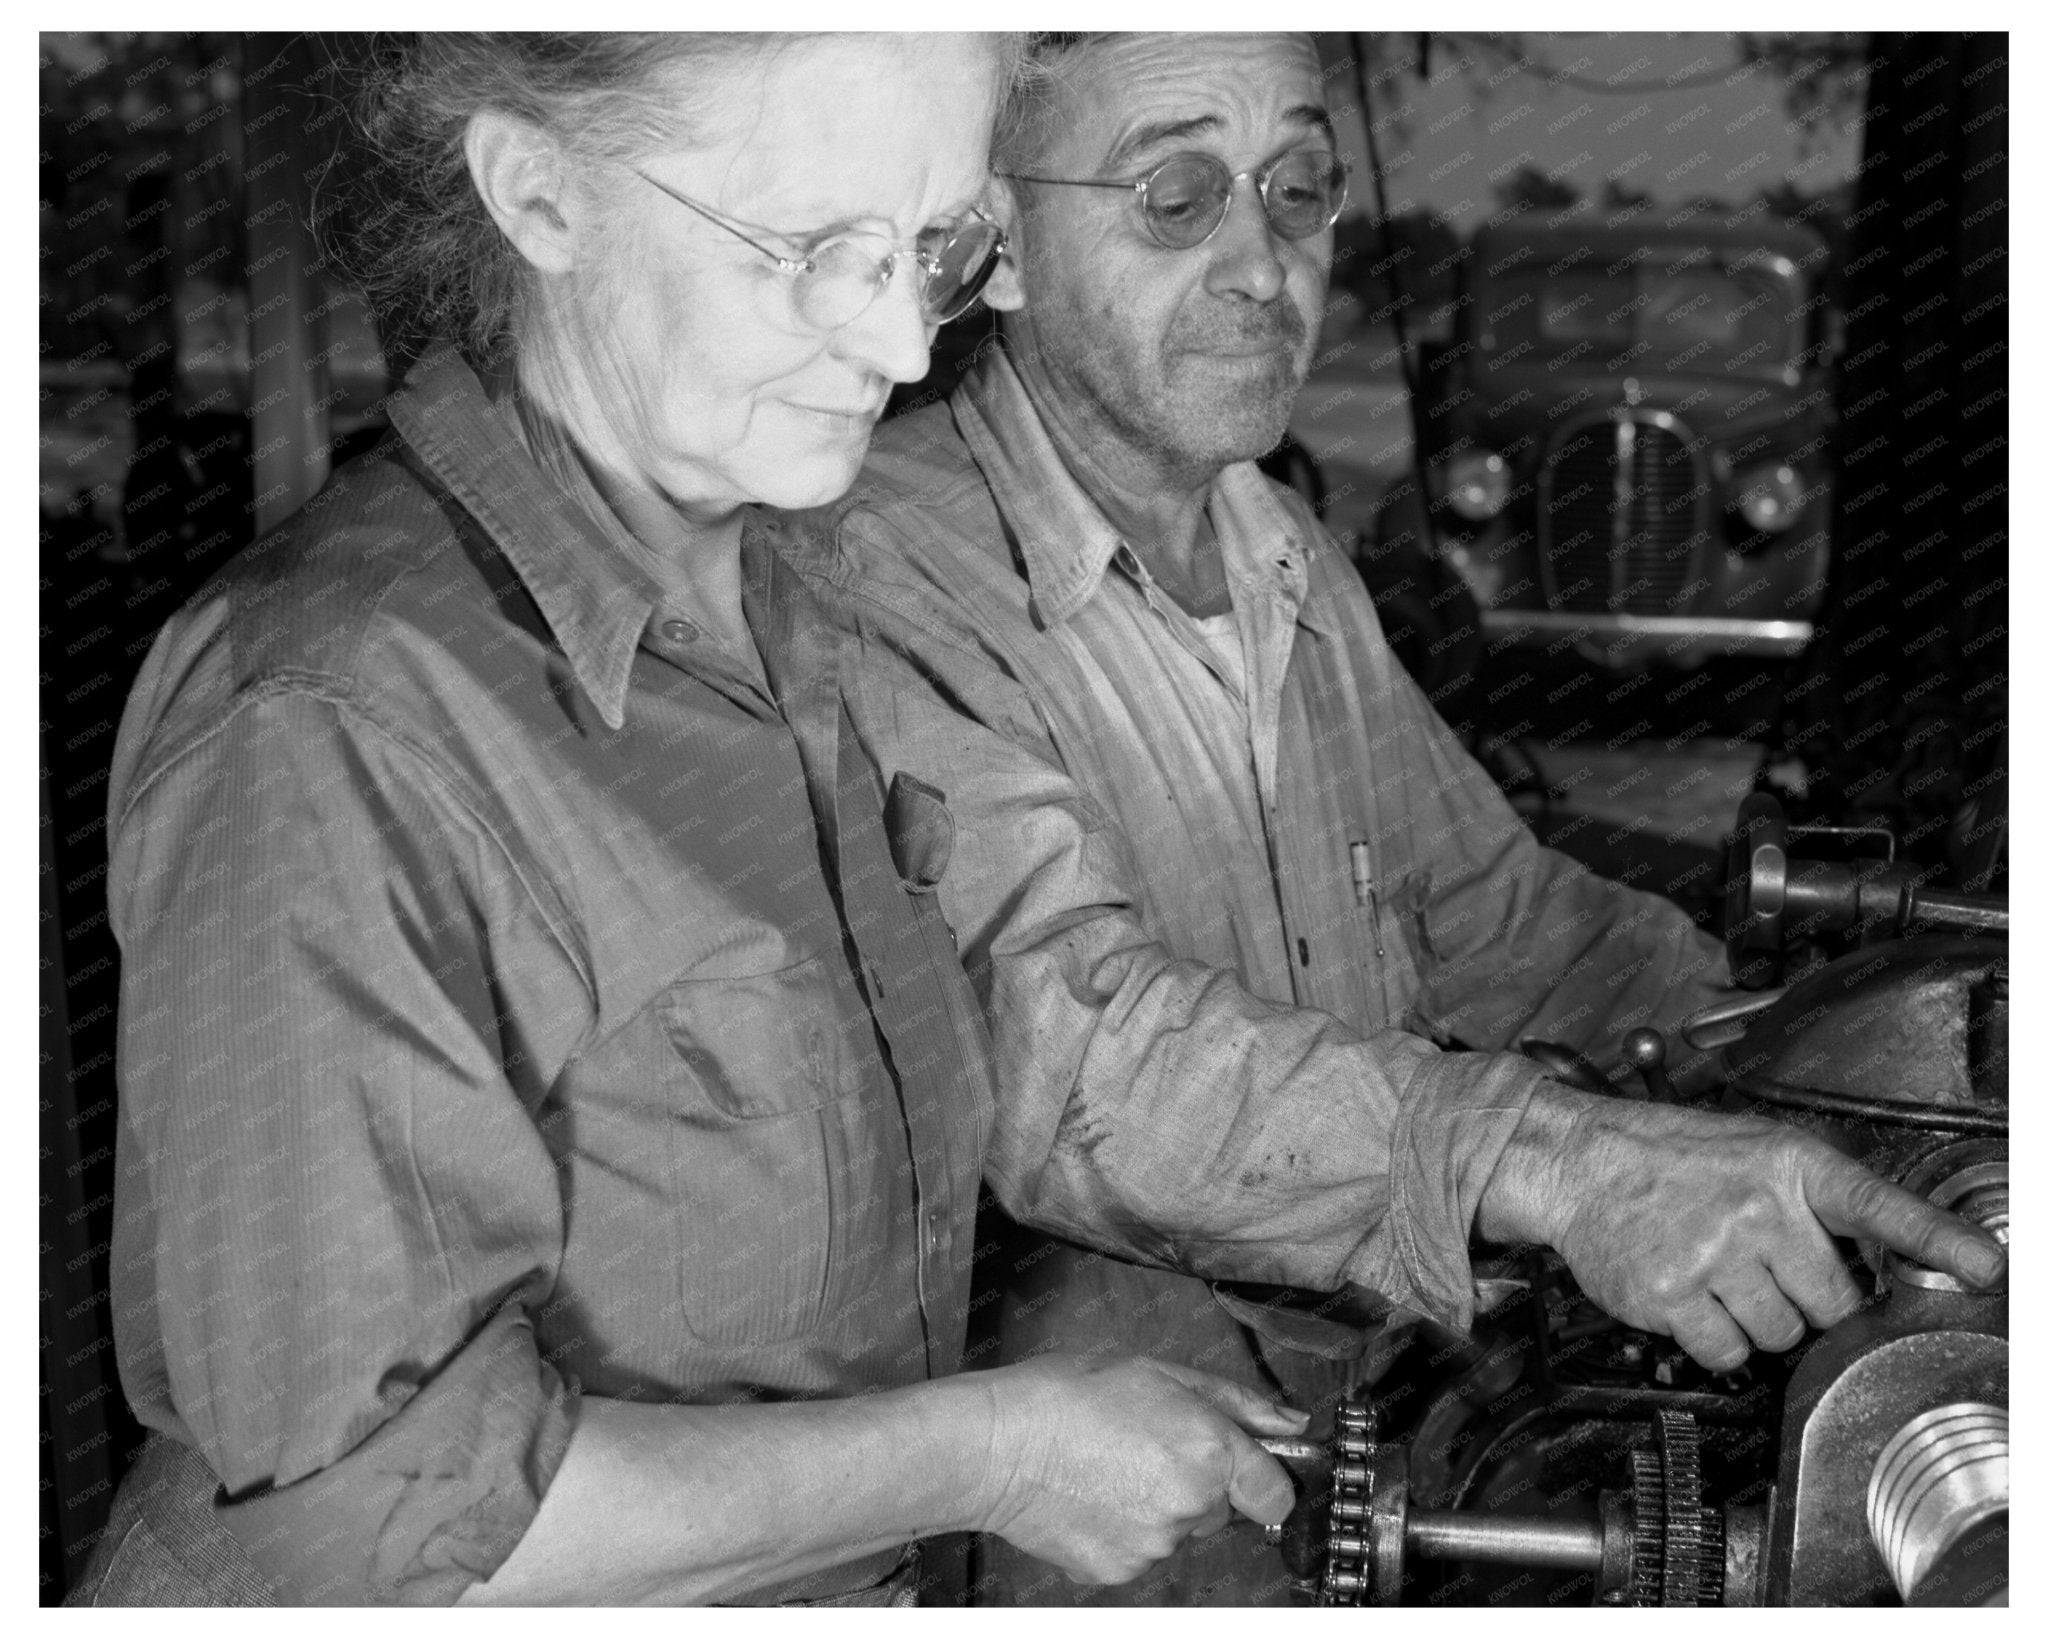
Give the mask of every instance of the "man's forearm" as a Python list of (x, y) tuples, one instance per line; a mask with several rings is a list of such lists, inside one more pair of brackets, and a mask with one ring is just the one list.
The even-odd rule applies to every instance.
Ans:
[(585, 1396), (575, 1436), (530, 1528), (496, 1575), (465, 1592), (464, 1604), (708, 1603), (794, 1578), (932, 1533), (975, 1528), (985, 1505), (990, 1390), (970, 1375), (853, 1399), (784, 1404), (700, 1407), (644, 1404)]
[(1552, 1244), (1558, 1200), (1572, 1193), (1569, 1165), (1581, 1113), (1600, 1102), (1596, 1095), (1582, 1093), (1548, 1080), (1540, 1082), (1482, 1192), (1474, 1219), (1475, 1232), (1489, 1241), (1504, 1244)]

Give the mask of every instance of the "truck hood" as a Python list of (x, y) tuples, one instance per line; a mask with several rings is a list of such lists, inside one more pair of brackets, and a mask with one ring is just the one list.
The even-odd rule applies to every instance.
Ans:
[(1471, 375), (1486, 378), (1486, 387), (1453, 418), (1457, 430), (1500, 448), (1528, 435), (1540, 444), (1565, 425), (1625, 404), (1628, 397), (1624, 382), (1634, 380), (1638, 409), (1670, 411), (1698, 435), (1714, 443), (1739, 441), (1758, 432), (1784, 428), (1810, 416), (1818, 424), (1826, 402), (1826, 389), (1817, 382), (1790, 389), (1781, 379), (1720, 373), (1632, 374), (1600, 368), (1551, 369), (1540, 359), (1520, 360), (1491, 372), (1482, 357)]

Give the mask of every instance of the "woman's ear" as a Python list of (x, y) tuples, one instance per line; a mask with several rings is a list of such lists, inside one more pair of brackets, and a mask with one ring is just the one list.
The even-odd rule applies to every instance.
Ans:
[(472, 116), (464, 138), (465, 157), (476, 190), (496, 224), (527, 262), (543, 273), (558, 274), (568, 271), (574, 261), (574, 234), (564, 207), (565, 173), (558, 147), (547, 135), (528, 122), (492, 109)]
[(999, 311), (1018, 311), (1026, 304), (1019, 258), (1022, 250), (1020, 235), (1022, 225), (1018, 199), (1014, 186), (1008, 179), (998, 176), (991, 179), (990, 212), (1005, 232), (1006, 248), (997, 268), (981, 293), (981, 299), (989, 308)]

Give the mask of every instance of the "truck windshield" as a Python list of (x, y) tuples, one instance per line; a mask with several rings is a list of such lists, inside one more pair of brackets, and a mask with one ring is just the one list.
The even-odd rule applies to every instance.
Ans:
[(1517, 269), (1500, 279), (1480, 310), (1497, 350), (1518, 348), (1550, 355), (1567, 352), (1615, 365), (1671, 373), (1698, 371), (1724, 375), (1731, 370), (1780, 367), (1791, 353), (1788, 293), (1781, 281), (1763, 272), (1696, 264), (1682, 268), (1647, 260), (1619, 271), (1585, 266), (1553, 271), (1538, 267)]

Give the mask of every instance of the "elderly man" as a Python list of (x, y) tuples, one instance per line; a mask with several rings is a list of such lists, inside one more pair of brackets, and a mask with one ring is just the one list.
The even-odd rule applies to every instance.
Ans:
[[(1506, 1047), (1529, 1034), (1599, 1049), (1636, 1023), (1676, 1017), (1723, 993), (1719, 953), (1668, 903), (1606, 883), (1537, 844), (1390, 656), (1363, 585), (1302, 504), (1250, 465), (1280, 438), (1318, 331), (1343, 183), (1313, 46), (1302, 37), (1113, 35), (1058, 38), (1043, 51), (1048, 83), (998, 151), (1008, 259), (986, 291), (1005, 339), (949, 400), (883, 429), (855, 492), (809, 525), (797, 561), (860, 649), (853, 718), (883, 772), (932, 786), (928, 819), (951, 852), (936, 890), (989, 1011), (999, 1063), (990, 1177), (1016, 1215), (1113, 1255), (1050, 1242), (1020, 1262), (1003, 1321), (1006, 1359), (1047, 1347), (1144, 1352), (1320, 1400), (1344, 1375), (1260, 1338), (1256, 1311), (1156, 1265), (1334, 1290), (1348, 1280), (1457, 1328), (1474, 1312), (1468, 1240), (1540, 1241), (1560, 1249), (1590, 1296), (1626, 1322), (1673, 1334), (1703, 1364), (1723, 1369), (1842, 1318), (1858, 1298), (1829, 1234), (1872, 1232), (1983, 1279), (1999, 1266), (1990, 1244), (1814, 1141), (1772, 1123), (1605, 1101), (1562, 1088)], [(1118, 1600), (1249, 1603), (1286, 1597), (1279, 1561), (1247, 1532), (1189, 1546)], [(1074, 1598), (1062, 1578), (1003, 1543), (983, 1592), (999, 1603)]]

